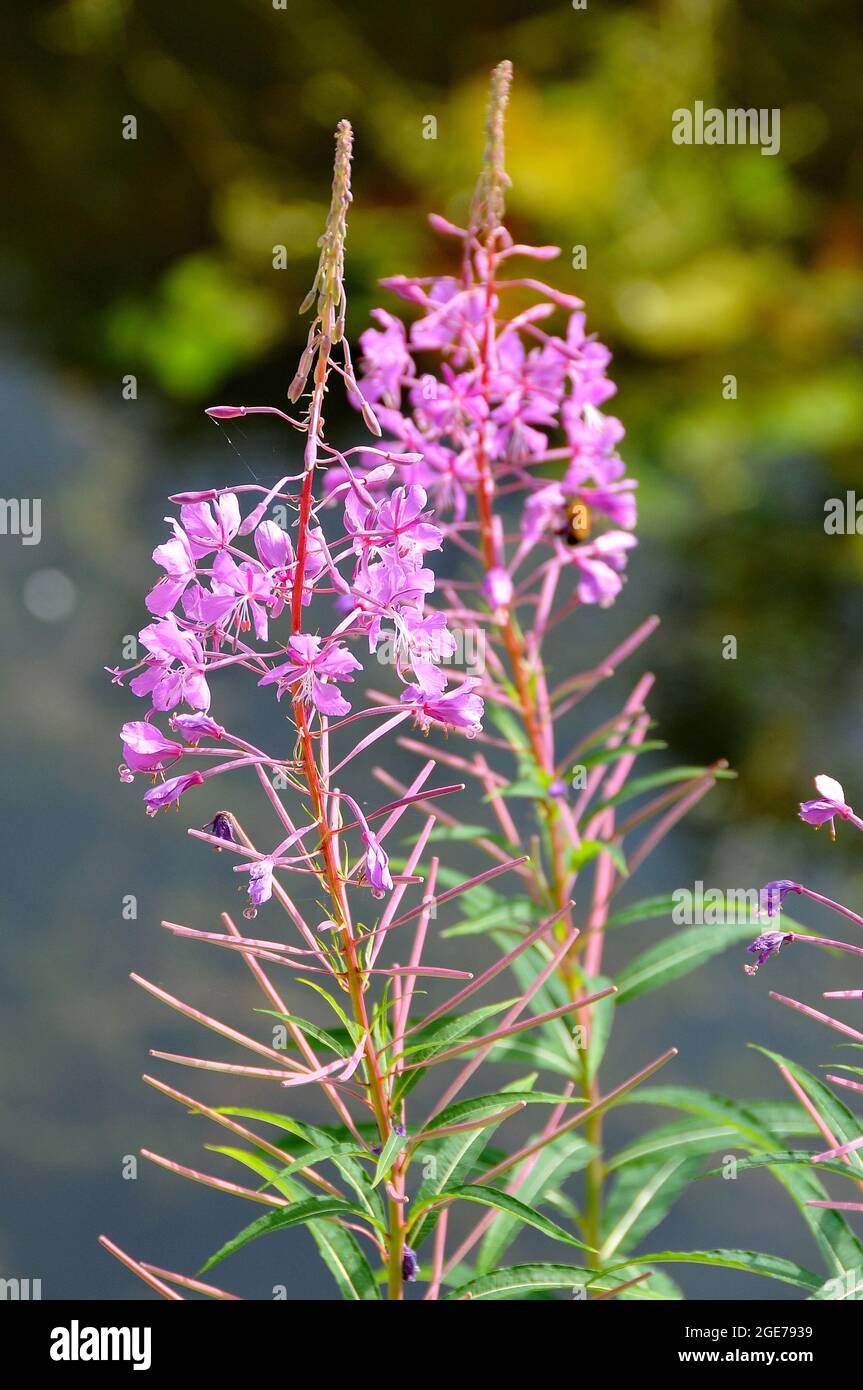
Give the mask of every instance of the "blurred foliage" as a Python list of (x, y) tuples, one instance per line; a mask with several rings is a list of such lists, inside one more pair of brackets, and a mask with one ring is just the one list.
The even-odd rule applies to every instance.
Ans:
[[(563, 0), (440, 0), (424, 7), (379, 0), (364, 4), (193, 0), (64, 0), (6, 16), (2, 102), (9, 199), (0, 279), (14, 322), (31, 345), (115, 399), (123, 373), (137, 373), (141, 398), (160, 401), (159, 428), (169, 434), (209, 400), (281, 398), (303, 338), (295, 310), (310, 281), (327, 192), (333, 126), (347, 115), (356, 127), (355, 203), (349, 235), (350, 329), (361, 331), (381, 274), (444, 269), (449, 251), (426, 227), (428, 210), (463, 217), (481, 149), (481, 116), (487, 70), (504, 55), (516, 63), (516, 89), (509, 116), (510, 219), (517, 235), (564, 247), (554, 278), (586, 299), (591, 325), (615, 351), (628, 458), (640, 479), (646, 551), (634, 565), (656, 565), (645, 591), (671, 622), (658, 656), (665, 725), (684, 758), (729, 754), (744, 770), (740, 795), (784, 813), (804, 774), (829, 757), (832, 724), (815, 734), (815, 712), (827, 706), (851, 714), (862, 686), (856, 613), (863, 556), (858, 538), (824, 536), (823, 502), (855, 486), (863, 434), (863, 235), (860, 146), (862, 41), (854, 0), (645, 0), (572, 7)], [(708, 105), (781, 108), (781, 153), (768, 158), (755, 146), (676, 146), (671, 139), (671, 112), (698, 99)], [(738, 637), (738, 661), (720, 659), (724, 634)], [(587, 269), (572, 269), (570, 247), (587, 246)], [(137, 140), (121, 138), (126, 115), (137, 117)], [(723, 377), (737, 377), (737, 400), (723, 399)], [(285, 268), (273, 269), (273, 247), (286, 247)], [(422, 136), (428, 115), (437, 119), (437, 139)]]

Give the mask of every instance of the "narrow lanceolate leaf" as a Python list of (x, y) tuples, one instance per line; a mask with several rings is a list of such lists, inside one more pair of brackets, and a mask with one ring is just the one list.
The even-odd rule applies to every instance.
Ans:
[(667, 895), (642, 899), (628, 907), (621, 909), (610, 916), (605, 923), (606, 929), (662, 918), (670, 919), (677, 904), (673, 896)]
[[(839, 1272), (863, 1264), (863, 1247), (840, 1213), (808, 1206), (808, 1202), (822, 1198), (826, 1193), (815, 1172), (793, 1165), (774, 1165), (769, 1170), (788, 1191), (813, 1235), (829, 1267)], [(769, 1113), (762, 1105), (742, 1106), (722, 1096), (700, 1091), (696, 1087), (651, 1087), (632, 1095), (628, 1103), (644, 1102), (669, 1106), (732, 1125), (748, 1142), (747, 1147), (766, 1152), (781, 1151), (781, 1142), (761, 1117)], [(816, 1085), (821, 1086), (814, 1077), (809, 1079)], [(801, 1123), (798, 1133), (806, 1132)], [(778, 1112), (784, 1114), (784, 1106)]]
[[(414, 1211), (421, 1204), (429, 1205), (429, 1201), (445, 1191), (457, 1188), (468, 1178), (477, 1157), (481, 1154), (496, 1126), (497, 1121), (481, 1130), (455, 1133), (440, 1141), (431, 1141), (437, 1146), (430, 1151), (434, 1154), (434, 1162), (429, 1168), (429, 1175), (423, 1178), (414, 1199)], [(464, 1119), (473, 1117), (478, 1113), (490, 1114), (493, 1107), (498, 1109), (510, 1099), (530, 1099), (530, 1093), (524, 1090), (524, 1083), (520, 1082), (511, 1088), (504, 1087), (497, 1096), (482, 1097), (473, 1102), (465, 1101), (448, 1107), (434, 1118), (438, 1125), (444, 1116)], [(429, 1210), (414, 1227), (410, 1243), (416, 1251), (436, 1227), (440, 1214), (439, 1210)], [(425, 1149), (417, 1149), (416, 1154), (421, 1161), (425, 1155)], [(470, 1110), (471, 1105), (484, 1108)]]
[(338, 1216), (362, 1217), (364, 1213), (358, 1208), (343, 1200), (326, 1196), (314, 1196), (290, 1206), (271, 1212), (251, 1223), (218, 1250), (202, 1267), (199, 1273), (206, 1273), (218, 1263), (259, 1237), (280, 1230)]
[(732, 1249), (714, 1249), (710, 1250), (677, 1252), (669, 1251), (657, 1252), (630, 1259), (630, 1265), (677, 1263), (694, 1263), (720, 1268), (731, 1268), (769, 1277), (813, 1293), (822, 1286), (822, 1279), (804, 1267), (784, 1258), (758, 1252)]
[[(593, 1146), (569, 1133), (537, 1154), (531, 1171), (518, 1188), (518, 1198), (530, 1206), (538, 1205), (548, 1191), (566, 1180), (571, 1174), (584, 1168), (595, 1151)], [(494, 1269), (519, 1233), (520, 1221), (508, 1212), (501, 1212), (492, 1222), (483, 1238), (476, 1259), (476, 1269), (479, 1274)]]
[(604, 1237), (599, 1254), (599, 1264), (606, 1265), (617, 1255), (631, 1249), (663, 1220), (674, 1203), (696, 1175), (700, 1164), (700, 1159), (679, 1155), (667, 1155), (660, 1159), (648, 1159), (630, 1165), (620, 1172), (606, 1207), (604, 1226)]
[(733, 771), (706, 767), (693, 767), (665, 769), (627, 782), (622, 790), (599, 804), (592, 810), (591, 815), (621, 804), (644, 792), (660, 786), (688, 781), (707, 776), (730, 779), (735, 778), (737, 774)]
[(718, 927), (699, 926), (687, 929), (650, 948), (623, 969), (617, 976), (618, 993), (616, 1002), (621, 1003), (662, 986), (689, 973), (705, 962), (731, 946), (750, 939), (753, 931), (751, 924), (737, 924)]
[[(854, 1180), (859, 1180), (859, 1175), (848, 1165), (839, 1160), (824, 1160), (816, 1162), (811, 1151), (781, 1151), (773, 1153), (763, 1154), (747, 1159), (737, 1159), (735, 1163), (736, 1173), (750, 1169), (791, 1164), (824, 1172), (829, 1172)], [(708, 1178), (723, 1175), (723, 1168), (715, 1168), (699, 1174), (699, 1178)]]
[(420, 1219), (431, 1205), (456, 1200), (466, 1200), (507, 1212), (523, 1224), (534, 1228), (554, 1239), (584, 1249), (591, 1248), (525, 1203), (503, 1191), (473, 1183), (449, 1189), (417, 1205), (414, 1212), (414, 1221)]
[(448, 1300), (504, 1299), (535, 1294), (543, 1291), (566, 1290), (572, 1294), (579, 1293), (585, 1289), (600, 1291), (612, 1289), (623, 1281), (613, 1275), (598, 1275), (596, 1271), (582, 1267), (547, 1263), (518, 1265), (482, 1275), (463, 1283), (446, 1296)]
[[(860, 1133), (859, 1122), (845, 1104), (819, 1079), (797, 1063), (765, 1048), (755, 1048), (780, 1066), (784, 1066), (808, 1095), (832, 1133), (841, 1145), (858, 1137)], [(851, 1153), (851, 1166), (859, 1173), (863, 1173), (863, 1160), (857, 1153)]]
[(850, 1270), (839, 1276), (835, 1276), (828, 1280), (812, 1296), (813, 1301), (863, 1301), (863, 1267), (855, 1270)]
[(324, 1262), (332, 1274), (343, 1298), (349, 1301), (367, 1301), (380, 1300), (380, 1290), (374, 1274), (358, 1242), (351, 1231), (327, 1221), (311, 1222), (309, 1229)]
[(379, 1155), (372, 1183), (373, 1187), (377, 1187), (390, 1170), (396, 1157), (408, 1143), (408, 1136), (400, 1135), (393, 1129), (386, 1140)]

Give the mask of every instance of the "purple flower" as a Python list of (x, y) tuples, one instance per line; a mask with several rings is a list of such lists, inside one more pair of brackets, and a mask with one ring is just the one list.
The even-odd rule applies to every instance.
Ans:
[(417, 683), (406, 687), (401, 696), (401, 702), (417, 706), (417, 721), (426, 732), (432, 722), (438, 722), (446, 726), (464, 729), (470, 737), (480, 731), (484, 708), (482, 697), (472, 693), (480, 681), (472, 678), (465, 679), (454, 690), (446, 691), (447, 679), (439, 669), (418, 659), (413, 667)]
[(372, 548), (380, 550), (384, 547), (392, 547), (398, 556), (420, 556), (429, 551), (439, 549), (442, 543), (442, 532), (428, 520), (429, 514), (423, 510), (427, 501), (427, 493), (422, 486), (413, 485), (394, 489), (392, 493), (372, 508), (362, 501), (355, 491), (349, 492), (345, 508), (345, 524), (355, 538), (354, 547), (358, 554), (367, 553)]
[(352, 708), (331, 681), (352, 681), (354, 671), (362, 669), (361, 664), (340, 641), (330, 642), (322, 649), (322, 638), (306, 634), (296, 634), (289, 639), (288, 649), (293, 659), (274, 668), (258, 681), (258, 685), (277, 683), (279, 699), (286, 688), (299, 684), (299, 695), (307, 706), (312, 706), (325, 715), (342, 716)]
[(772, 955), (778, 953), (784, 943), (793, 939), (793, 933), (786, 933), (776, 930), (770, 930), (758, 936), (755, 941), (746, 948), (749, 953), (757, 954), (757, 961), (753, 964), (744, 966), (746, 973), (753, 976), (762, 964)]
[(252, 864), (249, 870), (249, 883), (248, 892), (251, 904), (256, 908), (262, 905), (272, 897), (272, 885), (274, 865), (272, 859), (263, 859)]
[(846, 819), (851, 813), (851, 807), (846, 803), (844, 790), (839, 782), (823, 773), (814, 778), (815, 787), (820, 794), (819, 798), (800, 803), (799, 818), (808, 824), (818, 827), (828, 822), (830, 826), (831, 836), (835, 838), (835, 831), (833, 823), (834, 815)]
[(196, 502), (181, 506), (181, 524), (188, 538), (192, 554), (198, 559), (214, 551), (222, 551), (229, 545), (239, 531), (241, 518), (239, 503), (235, 494), (227, 493), (210, 502)]
[[(170, 710), (183, 701), (194, 709), (207, 711), (211, 699), (205, 676), (205, 660), (202, 645), (194, 634), (180, 629), (173, 614), (141, 630), (138, 636), (150, 654), (145, 663), (145, 670), (130, 681), (130, 688), (138, 695), (152, 694), (153, 708), (162, 711)], [(179, 662), (179, 669), (173, 665), (175, 661)]]
[(397, 405), (400, 398), (402, 378), (413, 377), (415, 373), (414, 364), (407, 350), (405, 328), (403, 323), (385, 310), (377, 309), (372, 311), (371, 316), (382, 328), (369, 328), (362, 333), (359, 340), (362, 352), (363, 392), (367, 400), (373, 403), (382, 401), (388, 405)]
[(799, 884), (790, 880), (778, 880), (767, 883), (760, 891), (759, 897), (761, 910), (765, 915), (772, 918), (780, 913), (785, 898), (789, 892), (800, 894), (802, 890)]
[(374, 897), (380, 898), (393, 889), (393, 881), (390, 874), (388, 856), (372, 832), (367, 827), (362, 833), (362, 839), (366, 847), (365, 876)]
[(148, 816), (154, 816), (160, 809), (165, 809), (171, 804), (176, 801), (191, 787), (203, 783), (204, 778), (201, 773), (196, 771), (190, 774), (181, 775), (158, 784), (146, 792), (144, 796)]
[(222, 552), (216, 557), (213, 567), (212, 593), (202, 593), (200, 604), (200, 617), (203, 622), (217, 625), (225, 631), (234, 626), (238, 632), (248, 631), (253, 624), (257, 640), (266, 641), (268, 634), (267, 606), (273, 602), (272, 584), (267, 572), (250, 560), (238, 565), (229, 554)]
[(419, 1273), (419, 1262), (415, 1251), (406, 1244), (403, 1248), (401, 1266), (402, 1278), (404, 1282), (416, 1283)]
[(182, 745), (165, 737), (156, 726), (146, 721), (133, 721), (124, 724), (121, 731), (121, 737), (126, 764), (134, 771), (152, 772), (162, 770), (166, 763), (177, 761), (184, 752)]
[(165, 575), (148, 594), (145, 601), (150, 613), (162, 617), (172, 610), (196, 575), (195, 560), (189, 539), (183, 530), (174, 522), (174, 537), (155, 549), (152, 556), (154, 562), (166, 571)]
[(201, 829), (219, 839), (234, 843), (233, 825), (229, 812), (218, 812), (214, 819)]
[(172, 715), (169, 722), (175, 731), (179, 731), (188, 744), (196, 746), (203, 737), (210, 737), (220, 741), (225, 733), (225, 728), (207, 715), (199, 713), (190, 714)]

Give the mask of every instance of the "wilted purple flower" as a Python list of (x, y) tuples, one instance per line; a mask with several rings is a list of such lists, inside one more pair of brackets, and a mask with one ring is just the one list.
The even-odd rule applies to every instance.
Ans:
[(271, 898), (274, 863), (271, 859), (263, 859), (253, 863), (249, 870), (249, 883), (248, 892), (251, 904), (256, 908), (260, 906)]
[(760, 891), (759, 896), (761, 911), (769, 917), (777, 916), (781, 910), (785, 898), (789, 892), (800, 894), (802, 890), (800, 884), (790, 880), (778, 880), (767, 883)]
[(412, 1283), (417, 1281), (419, 1270), (419, 1262), (415, 1251), (407, 1245), (403, 1247), (401, 1267), (402, 1277), (403, 1281)]
[(121, 736), (126, 764), (134, 771), (152, 772), (162, 770), (166, 765), (179, 759), (184, 751), (182, 745), (169, 739), (154, 725), (146, 721), (132, 721), (124, 724), (121, 731)]
[(334, 685), (325, 682), (334, 680), (353, 681), (353, 671), (362, 669), (361, 664), (340, 641), (330, 642), (322, 648), (322, 639), (317, 635), (297, 634), (289, 638), (288, 649), (294, 659), (274, 668), (257, 682), (260, 686), (277, 683), (277, 694), (280, 699), (284, 690), (299, 683), (301, 697), (307, 707), (312, 706), (325, 715), (341, 716), (349, 712), (351, 707)]
[(367, 829), (362, 834), (363, 841), (366, 846), (366, 854), (365, 875), (374, 897), (381, 898), (394, 887), (389, 868), (388, 856), (372, 832)]
[(151, 788), (145, 793), (144, 798), (148, 816), (154, 816), (159, 810), (167, 808), (171, 803), (177, 801), (191, 787), (202, 783), (204, 779), (201, 773), (196, 771), (169, 779)]
[(770, 956), (779, 952), (783, 943), (793, 939), (792, 933), (786, 933), (776, 930), (770, 930), (758, 936), (755, 941), (746, 948), (749, 953), (757, 954), (757, 961), (753, 964), (744, 966), (746, 973), (753, 976), (758, 969)]
[(218, 812), (213, 820), (201, 829), (217, 838), (234, 843), (233, 825), (229, 812)]

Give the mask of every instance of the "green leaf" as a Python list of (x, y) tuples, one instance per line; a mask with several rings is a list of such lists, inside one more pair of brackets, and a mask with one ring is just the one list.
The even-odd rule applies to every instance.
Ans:
[[(258, 1120), (276, 1126), (286, 1133), (300, 1138), (312, 1148), (325, 1152), (354, 1191), (368, 1218), (378, 1225), (384, 1224), (384, 1214), (379, 1193), (372, 1188), (370, 1176), (360, 1162), (344, 1153), (342, 1144), (324, 1129), (297, 1121), (280, 1113), (234, 1107), (220, 1107), (220, 1113)], [(309, 1162), (308, 1156), (298, 1155), (305, 1162)]]
[(666, 749), (668, 745), (664, 740), (647, 740), (641, 743), (629, 743), (617, 745), (613, 748), (600, 748), (593, 752), (587, 753), (573, 764), (569, 772), (569, 778), (573, 777), (580, 767), (588, 770), (597, 765), (609, 765), (632, 752), (638, 756), (647, 752)]
[[(587, 1067), (588, 1077), (591, 1082), (596, 1079), (615, 1021), (615, 995), (609, 995), (592, 1005), (587, 1055)], [(583, 990), (588, 994), (598, 993), (614, 983), (610, 978), (603, 976), (590, 977), (583, 977)]]
[(462, 824), (451, 826), (436, 823), (428, 838), (428, 843), (435, 841), (448, 841), (476, 840), (482, 838), (497, 842), (501, 837), (490, 831), (489, 826)]
[(517, 1102), (525, 1104), (537, 1104), (584, 1103), (584, 1098), (553, 1093), (507, 1089), (498, 1093), (489, 1094), (452, 1103), (430, 1119), (428, 1128), (433, 1129), (467, 1122), (493, 1114), (502, 1109)]
[[(848, 1165), (839, 1160), (825, 1160), (815, 1163), (811, 1151), (790, 1151), (786, 1150), (772, 1153), (760, 1154), (751, 1158), (735, 1160), (735, 1172), (772, 1166), (795, 1164), (811, 1170), (831, 1172), (859, 1182), (859, 1175)], [(724, 1170), (720, 1167), (698, 1174), (699, 1179), (721, 1176)]]
[(363, 1216), (364, 1212), (342, 1199), (323, 1195), (310, 1197), (291, 1206), (271, 1211), (246, 1227), (217, 1251), (202, 1267), (200, 1273), (207, 1272), (224, 1259), (259, 1237), (280, 1230), (335, 1216)]
[(373, 1187), (377, 1187), (390, 1170), (396, 1156), (408, 1143), (408, 1136), (400, 1135), (393, 1128), (384, 1144), (378, 1159), (372, 1182)]
[(663, 1220), (674, 1203), (696, 1175), (700, 1161), (697, 1157), (671, 1154), (657, 1160), (653, 1158), (630, 1164), (620, 1171), (607, 1203), (603, 1223), (603, 1240), (598, 1257), (600, 1264), (605, 1265), (619, 1252), (626, 1253)]
[(608, 841), (600, 841), (593, 839), (583, 839), (579, 846), (571, 848), (568, 858), (570, 870), (576, 873), (604, 852), (608, 854), (621, 876), (625, 877), (629, 874), (624, 853), (619, 844)]
[(209, 1152), (216, 1152), (233, 1159), (263, 1178), (266, 1183), (273, 1186), (290, 1201), (300, 1200), (307, 1195), (307, 1189), (300, 1183), (291, 1181), (288, 1173), (282, 1172), (263, 1156), (262, 1152), (253, 1152), (228, 1146), (204, 1145)]
[(446, 1296), (448, 1301), (469, 1298), (473, 1301), (481, 1299), (503, 1299), (520, 1295), (524, 1297), (545, 1290), (567, 1289), (571, 1291), (582, 1290), (587, 1286), (601, 1292), (613, 1288), (622, 1281), (615, 1275), (609, 1276), (583, 1267), (547, 1263), (517, 1265), (473, 1278), (459, 1286)]
[(704, 767), (684, 767), (663, 770), (634, 779), (626, 784), (621, 791), (601, 802), (592, 810), (592, 814), (617, 806), (648, 790), (668, 784), (688, 781), (708, 776), (717, 779), (735, 778), (737, 774), (733, 770)]
[(732, 1268), (776, 1279), (782, 1282), (813, 1292), (822, 1286), (822, 1280), (810, 1271), (792, 1261), (777, 1256), (744, 1250), (726, 1249), (678, 1252), (669, 1251), (655, 1252), (631, 1259), (629, 1263), (635, 1265), (673, 1263), (694, 1263), (720, 1268)]
[(813, 1301), (863, 1301), (863, 1267), (855, 1270), (850, 1270), (829, 1279), (812, 1296)]
[[(549, 1189), (564, 1181), (573, 1173), (583, 1168), (596, 1151), (594, 1147), (572, 1134), (566, 1134), (553, 1141), (538, 1153), (528, 1175), (519, 1185), (518, 1194), (521, 1200), (531, 1206), (537, 1205)], [(483, 1237), (476, 1259), (476, 1269), (478, 1273), (489, 1271), (499, 1264), (502, 1257), (519, 1233), (520, 1224), (517, 1218), (503, 1211), (491, 1224)]]
[(521, 1224), (531, 1226), (549, 1237), (583, 1249), (591, 1248), (549, 1219), (512, 1195), (494, 1188), (474, 1183), (449, 1188), (414, 1207), (413, 1221), (421, 1220), (431, 1205), (456, 1200), (467, 1200), (507, 1212), (518, 1220)]
[(606, 922), (606, 929), (619, 926), (666, 917), (671, 918), (672, 913), (678, 904), (673, 894), (642, 899), (628, 907), (620, 910), (609, 917)]
[(617, 977), (618, 992), (615, 997), (618, 1004), (660, 987), (687, 974), (731, 946), (751, 938), (752, 928), (749, 923), (722, 926), (715, 929), (703, 926), (693, 927), (676, 934), (650, 948), (623, 969)]
[[(442, 1192), (459, 1187), (469, 1175), (478, 1156), (482, 1153), (497, 1125), (493, 1124), (479, 1131), (464, 1131), (430, 1142), (435, 1145), (434, 1160), (428, 1175), (424, 1177), (415, 1195), (413, 1212)], [(411, 1244), (416, 1251), (434, 1229), (439, 1219), (439, 1212), (431, 1211), (422, 1217), (413, 1233)], [(493, 1099), (498, 1109), (512, 1099), (525, 1098), (519, 1082), (519, 1089), (504, 1087), (496, 1097), (484, 1097), (473, 1104), (484, 1103)], [(458, 1108), (453, 1105), (435, 1117), (435, 1123), (440, 1124), (443, 1116)], [(461, 1119), (474, 1118), (475, 1114), (491, 1113), (481, 1110), (461, 1115)], [(463, 1106), (471, 1105), (470, 1101), (459, 1103)], [(450, 1123), (459, 1121), (446, 1120)]]
[(374, 1274), (358, 1242), (352, 1232), (331, 1222), (314, 1222), (309, 1225), (310, 1232), (316, 1243), (323, 1260), (332, 1274), (344, 1299), (348, 1301), (372, 1301), (381, 1299), (380, 1290)]
[(256, 1009), (255, 1012), (265, 1014), (276, 1018), (286, 1023), (293, 1024), (300, 1028), (302, 1032), (332, 1051), (337, 1055), (348, 1056), (348, 1050), (340, 1039), (333, 1034), (313, 1024), (306, 1019), (272, 1010), (262, 1009)]
[[(769, 1058), (778, 1065), (784, 1066), (808, 1095), (841, 1145), (860, 1136), (859, 1121), (843, 1102), (819, 1079), (797, 1063), (767, 1049), (753, 1044), (753, 1048)], [(859, 1172), (863, 1172), (863, 1158), (853, 1151), (849, 1156), (852, 1166)]]
[(515, 897), (508, 900), (504, 899), (487, 911), (469, 915), (465, 919), (438, 933), (442, 939), (447, 938), (474, 935), (495, 928), (504, 927), (512, 933), (517, 928), (531, 924), (536, 912), (535, 906), (527, 897)]

